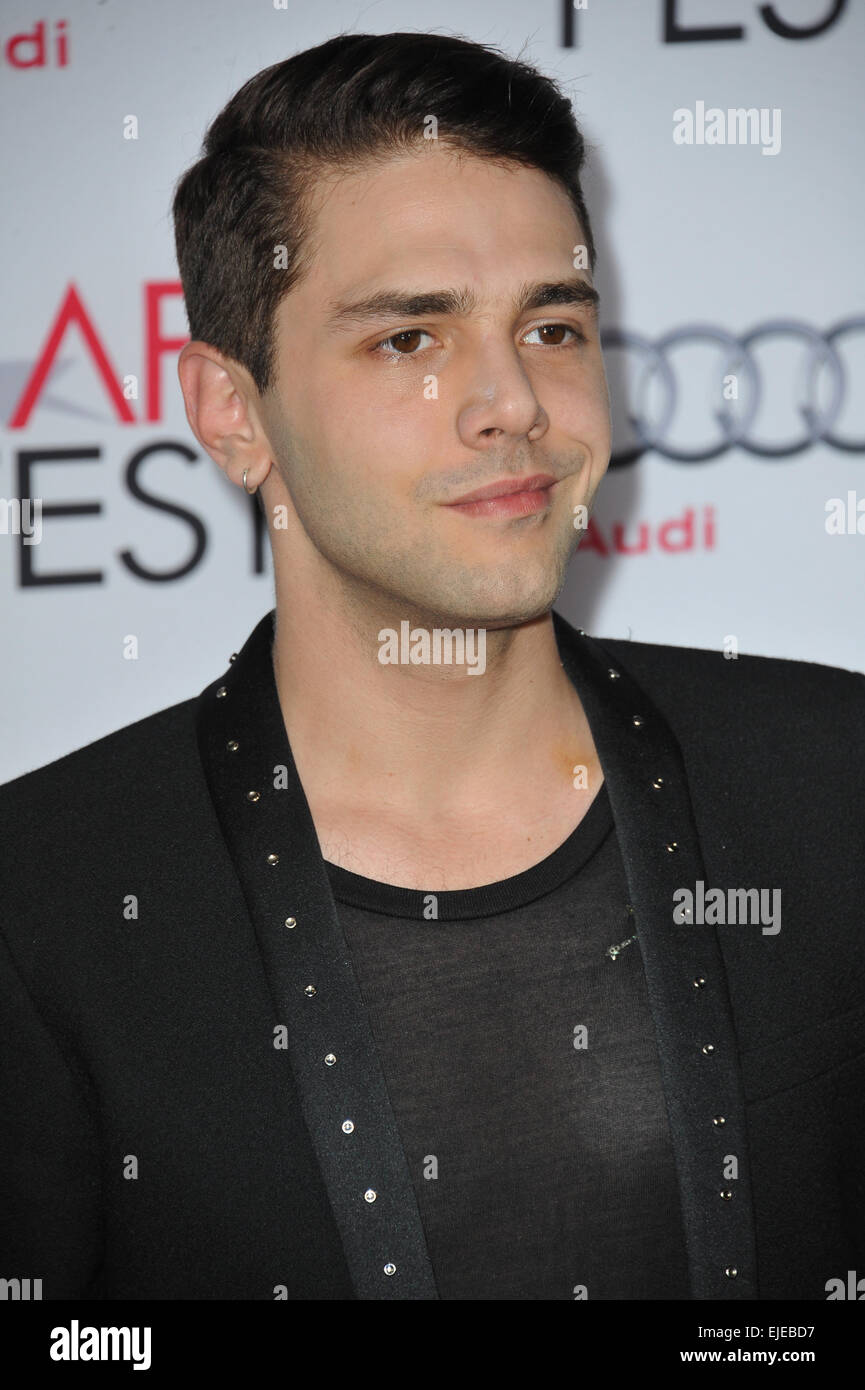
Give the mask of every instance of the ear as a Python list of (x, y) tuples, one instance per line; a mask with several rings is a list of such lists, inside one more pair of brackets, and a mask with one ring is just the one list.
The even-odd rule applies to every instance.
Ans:
[(248, 470), (247, 484), (250, 491), (262, 483), (271, 467), (271, 451), (257, 412), (257, 391), (246, 369), (203, 341), (193, 340), (185, 345), (178, 360), (178, 373), (189, 425), (199, 443), (234, 483), (241, 486), (244, 470)]

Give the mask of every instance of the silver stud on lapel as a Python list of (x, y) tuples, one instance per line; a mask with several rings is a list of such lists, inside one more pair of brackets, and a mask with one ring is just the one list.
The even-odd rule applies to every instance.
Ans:
[(714, 1053), (715, 1049), (711, 1043), (706, 1043), (702, 1048), (702, 1053), (705, 1055), (710, 1055)]
[(276, 853), (272, 853), (267, 856), (267, 863), (271, 866), (276, 866), (279, 861), (279, 857)]
[(732, 1200), (733, 1194), (732, 1190), (722, 1190), (718, 1193), (721, 1199), (727, 1201)]
[(726, 1277), (733, 1279), (738, 1277), (738, 1269), (735, 1267), (727, 1267), (725, 1270)]
[(349, 1134), (353, 1132), (355, 1127), (353, 1121), (346, 1119), (342, 1124), (341, 1128), (344, 1133)]
[(714, 1116), (713, 1119), (713, 1125), (717, 1127), (723, 1126), (726, 1122), (726, 1118), (723, 1116)]
[(608, 668), (608, 675), (609, 679), (614, 680), (620, 678), (620, 672), (613, 668)]
[(706, 979), (702, 976), (697, 976), (693, 982), (693, 986), (698, 989), (704, 987), (706, 983)]
[(218, 688), (216, 692), (216, 698), (224, 698), (227, 694), (227, 688), (223, 685)]
[(332, 1052), (325, 1055), (324, 1061), (325, 1065), (332, 1066), (336, 1064), (337, 1058)]
[(305, 987), (304, 992), (306, 996), (312, 998), (317, 994), (317, 990), (314, 985), (310, 984)]
[(606, 954), (611, 960), (615, 961), (620, 953), (630, 944), (637, 939), (636, 933), (626, 940), (620, 943), (612, 945), (607, 948)]
[(251, 790), (247, 792), (247, 800), (250, 802), (257, 802), (260, 798), (260, 792), (255, 790)]
[(364, 1200), (371, 1205), (377, 1199), (377, 1194), (374, 1189), (368, 1188), (364, 1194)]
[(297, 923), (294, 917), (289, 916), (285, 920), (284, 924), (287, 928), (292, 929), (296, 927)]
[(666, 844), (666, 850), (670, 853), (675, 853), (678, 849), (678, 842), (673, 841)]
[(237, 740), (233, 739), (226, 744), (227, 751), (235, 752), (238, 751), (240, 745)]
[(232, 663), (237, 660), (237, 653), (232, 653), (229, 658), (229, 662)]
[(664, 784), (663, 778), (659, 776), (653, 780), (652, 785), (654, 789), (658, 790), (662, 788)]
[(383, 1268), (385, 1275), (390, 1276), (394, 1275), (396, 1272), (396, 1265), (392, 1262), (388, 1262)]
[(632, 723), (634, 727), (639, 728), (643, 726), (644, 722), (644, 717), (638, 714), (632, 715)]

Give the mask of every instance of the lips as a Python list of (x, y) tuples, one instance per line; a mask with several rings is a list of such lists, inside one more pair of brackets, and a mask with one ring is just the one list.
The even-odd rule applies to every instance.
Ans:
[(553, 476), (540, 474), (520, 479), (506, 479), (485, 486), (468, 493), (445, 505), (456, 506), (518, 494), (535, 492), (548, 488), (557, 481)]
[(520, 479), (507, 479), (476, 490), (447, 505), (447, 509), (460, 516), (508, 522), (547, 513), (552, 505), (552, 490), (557, 480), (549, 475), (534, 475)]

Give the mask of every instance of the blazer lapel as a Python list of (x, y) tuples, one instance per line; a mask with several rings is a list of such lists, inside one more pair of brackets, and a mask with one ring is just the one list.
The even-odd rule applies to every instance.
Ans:
[(203, 691), (196, 706), (199, 750), (225, 841), (233, 858), (261, 950), (278, 1026), (282, 1024), (304, 1116), (328, 1191), (357, 1298), (426, 1300), (438, 1297), (411, 1178), (358, 985), (339, 922), (309, 808), (296, 771), (278, 701), (271, 657), (274, 616), (273, 609), (256, 627), (226, 674)]
[(559, 614), (552, 615), (561, 659), (580, 696), (602, 765), (626, 873), (655, 1026), (661, 1073), (676, 1160), (693, 1299), (757, 1299), (756, 1248), (743, 1092), (734, 1025), (722, 955), (714, 926), (673, 923), (674, 890), (706, 880), (681, 750), (666, 720), (626, 669), (626, 658), (610, 656), (601, 642), (573, 629)]

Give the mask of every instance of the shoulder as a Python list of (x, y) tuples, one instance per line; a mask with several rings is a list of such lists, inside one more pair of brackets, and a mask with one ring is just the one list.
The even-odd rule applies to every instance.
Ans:
[(790, 814), (808, 804), (826, 816), (848, 812), (852, 818), (861, 817), (865, 769), (865, 749), (860, 732), (865, 720), (865, 674), (821, 663), (744, 654), (726, 659), (721, 651), (607, 639), (589, 639), (596, 654), (631, 677), (635, 695), (661, 714), (679, 741), (694, 791), (705, 790), (707, 797), (728, 794), (738, 805), (752, 810), (783, 806)]
[(780, 702), (787, 707), (795, 706), (801, 716), (810, 710), (825, 716), (830, 710), (862, 713), (865, 696), (865, 673), (816, 662), (742, 653), (731, 655), (720, 649), (694, 648), (603, 638), (593, 639), (596, 647), (605, 651), (649, 691), (668, 704), (687, 705), (699, 701), (732, 707), (746, 700), (753, 710)]
[[(59, 835), (64, 843), (101, 833), (110, 837), (123, 823), (140, 814), (143, 805), (160, 797), (173, 799), (182, 783), (198, 773), (194, 697), (146, 716), (56, 760), (0, 785), (0, 852), (6, 861), (12, 846), (17, 846), (18, 853), (49, 854)], [(35, 871), (39, 860), (30, 859), (27, 868)]]
[(196, 734), (196, 696), (159, 711), (0, 786), (0, 933), (34, 997), (46, 1002), (52, 1017), (65, 1014), (64, 998), (82, 997), (119, 948), (118, 924), (126, 925), (125, 906), (131, 896), (147, 905), (151, 927), (163, 933), (166, 950), (191, 901), (206, 902), (220, 848)]

